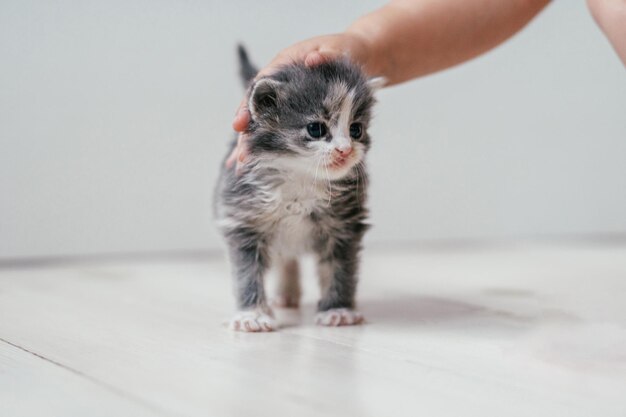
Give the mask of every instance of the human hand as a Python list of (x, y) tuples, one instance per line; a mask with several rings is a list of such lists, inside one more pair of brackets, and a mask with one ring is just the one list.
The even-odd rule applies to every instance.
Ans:
[[(255, 80), (271, 74), (280, 67), (289, 63), (298, 62), (310, 67), (316, 66), (340, 57), (346, 57), (363, 66), (365, 71), (372, 74), (370, 48), (365, 38), (357, 33), (349, 32), (316, 37), (295, 44), (281, 51), (270, 63), (257, 74)], [(234, 130), (239, 133), (237, 145), (233, 150), (226, 162), (227, 167), (236, 166), (238, 172), (246, 162), (248, 154), (246, 144), (247, 136), (245, 132), (251, 120), (251, 116), (247, 106), (248, 97), (244, 97), (239, 106), (232, 125)]]

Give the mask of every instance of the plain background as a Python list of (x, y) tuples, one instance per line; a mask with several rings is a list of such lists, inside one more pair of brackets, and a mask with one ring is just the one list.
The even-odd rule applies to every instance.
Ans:
[[(279, 49), (303, 38), (343, 30), (353, 19), (383, 3), (379, 1), (254, 2), (113, 0), (109, 1), (2, 1), (0, 9), (0, 259), (48, 256), (163, 251), (212, 250), (222, 246), (211, 220), (211, 192), (232, 131), (230, 125), (242, 92), (236, 73), (235, 43), (244, 41), (256, 63), (266, 64)], [(624, 68), (588, 14), (583, 0), (556, 0), (522, 32), (489, 54), (462, 66), (380, 92), (372, 135), (375, 144), (370, 154), (372, 229), (367, 238), (369, 246), (452, 239), (481, 239), (626, 233), (626, 80)]]

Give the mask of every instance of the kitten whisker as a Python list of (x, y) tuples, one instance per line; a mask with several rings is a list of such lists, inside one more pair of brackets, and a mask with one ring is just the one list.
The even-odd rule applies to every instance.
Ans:
[(317, 181), (319, 168), (320, 165), (324, 156), (323, 154), (319, 154), (317, 161), (314, 179), (313, 183), (313, 187), (317, 185)]
[[(367, 174), (365, 170), (365, 162), (362, 160), (357, 164), (358, 174), (360, 178), (362, 175), (360, 187), (358, 183), (357, 186), (357, 195), (359, 195), (361, 189), (365, 190), (366, 189), (368, 185), (368, 181)], [(359, 207), (363, 206), (362, 205), (362, 200), (363, 199), (359, 198)]]
[(360, 200), (361, 202), (359, 189), (360, 187), (359, 178), (361, 174), (361, 169), (360, 167), (362, 162), (360, 161), (355, 165), (356, 173), (356, 188), (357, 202), (360, 208), (361, 207)]
[[(333, 193), (331, 178), (330, 180), (330, 175), (328, 169), (328, 163), (330, 162), (330, 158), (326, 159), (325, 158), (324, 165), (326, 175), (328, 187), (328, 199), (327, 206), (330, 207), (332, 198), (332, 191)], [(325, 153), (325, 157), (327, 157), (331, 155), (330, 151), (326, 151)]]

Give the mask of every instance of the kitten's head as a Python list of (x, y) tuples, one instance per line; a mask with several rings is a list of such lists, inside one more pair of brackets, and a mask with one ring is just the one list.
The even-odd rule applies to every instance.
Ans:
[(367, 131), (371, 117), (371, 109), (374, 103), (373, 91), (380, 85), (380, 79), (368, 80), (359, 68), (345, 60), (338, 60), (311, 67), (295, 64), (284, 67), (273, 75), (258, 80), (250, 88), (248, 105), (252, 118), (249, 143), (250, 154), (259, 161), (267, 162), (276, 167), (321, 178), (335, 180), (345, 176), (362, 161), (370, 145), (370, 139)]

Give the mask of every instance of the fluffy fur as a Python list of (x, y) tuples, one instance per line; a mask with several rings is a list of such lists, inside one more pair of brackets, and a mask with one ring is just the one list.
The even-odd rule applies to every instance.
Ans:
[[(243, 331), (268, 331), (276, 328), (264, 289), (264, 278), (270, 266), (276, 268), (280, 276), (278, 304), (288, 307), (297, 307), (300, 294), (297, 258), (310, 251), (317, 256), (321, 291), (316, 323), (332, 326), (358, 324), (364, 318), (354, 311), (361, 241), (365, 231), (367, 180), (364, 157), (370, 146), (370, 138), (367, 132), (374, 100), (372, 83), (367, 80), (360, 69), (345, 59), (310, 68), (297, 64), (285, 66), (271, 76), (256, 81), (249, 86), (248, 97), (252, 121), (246, 134), (249, 154), (248, 160), (241, 171), (223, 167), (216, 189), (215, 202), (215, 217), (228, 246), (239, 312), (231, 322), (231, 329)], [(244, 50), (240, 48), (241, 74), (247, 85), (256, 73)]]

